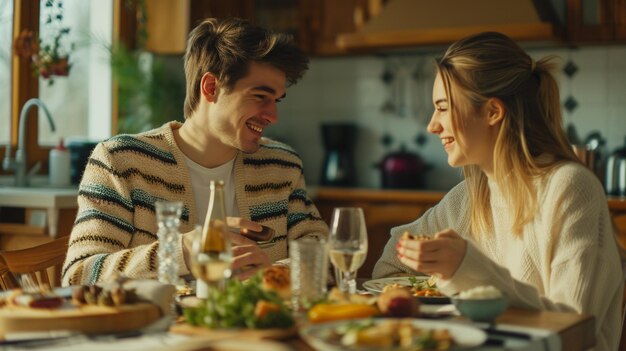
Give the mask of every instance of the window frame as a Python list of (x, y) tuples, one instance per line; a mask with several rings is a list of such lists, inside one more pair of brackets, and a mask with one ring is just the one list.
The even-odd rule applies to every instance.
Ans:
[[(11, 73), (10, 141), (12, 152), (11, 157), (15, 157), (15, 153), (18, 145), (19, 117), (21, 108), (28, 99), (39, 97), (39, 77), (33, 77), (29, 61), (12, 54), (11, 63)], [(136, 15), (136, 8), (133, 1), (130, 7), (126, 5), (127, 0), (112, 0), (113, 14), (112, 42), (117, 43), (123, 42), (130, 46), (135, 45), (135, 34), (137, 26)], [(13, 40), (25, 29), (38, 33), (39, 29), (40, 0), (13, 0), (13, 19), (12, 36)], [(26, 121), (26, 151), (28, 155), (27, 170), (38, 162), (42, 162), (41, 174), (48, 174), (48, 157), (51, 147), (42, 147), (38, 145), (38, 134), (39, 122), (36, 115)], [(111, 135), (116, 135), (118, 115), (118, 92), (117, 83), (113, 79), (112, 90), (112, 96)], [(5, 158), (6, 145), (0, 145), (0, 160)], [(0, 166), (0, 175), (12, 175), (15, 173), (4, 171)], [(29, 115), (38, 113), (38, 109), (31, 109)]]

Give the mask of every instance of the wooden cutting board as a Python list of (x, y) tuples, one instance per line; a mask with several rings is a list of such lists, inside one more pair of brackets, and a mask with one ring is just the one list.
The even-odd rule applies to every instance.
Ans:
[(212, 340), (237, 338), (251, 340), (249, 339), (256, 340), (265, 339), (280, 340), (289, 338), (297, 334), (297, 328), (293, 327), (282, 329), (277, 328), (265, 329), (212, 329), (204, 327), (194, 326), (184, 322), (175, 324), (170, 328), (170, 332), (175, 333), (193, 336), (202, 336)]
[(83, 332), (88, 334), (122, 332), (140, 329), (152, 323), (161, 317), (161, 311), (156, 305), (149, 303), (140, 303), (114, 307), (85, 305), (78, 307), (67, 303), (62, 308), (49, 310), (10, 306), (0, 308), (0, 333), (28, 331), (61, 330), (67, 330)]

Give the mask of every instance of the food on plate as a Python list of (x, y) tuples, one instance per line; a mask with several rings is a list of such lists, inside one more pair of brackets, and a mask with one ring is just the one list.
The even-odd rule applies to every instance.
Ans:
[(282, 299), (288, 300), (291, 296), (291, 289), (290, 270), (288, 266), (284, 265), (274, 265), (267, 268), (263, 271), (262, 278), (262, 288), (267, 291), (275, 291)]
[[(426, 280), (415, 277), (407, 277), (409, 284), (410, 290), (413, 296), (422, 297), (442, 297), (444, 296), (438, 289), (436, 285), (436, 277), (432, 276)], [(397, 283), (387, 284), (383, 289), (383, 293), (388, 290), (407, 286)]]
[(114, 284), (113, 286), (105, 288), (95, 285), (88, 286), (84, 285), (75, 286), (72, 291), (72, 302), (77, 305), (120, 306), (126, 304), (130, 304), (140, 302), (141, 300), (137, 295), (135, 289), (125, 289), (119, 284)]
[(347, 324), (335, 331), (340, 339), (341, 343), (346, 346), (391, 348), (396, 347), (405, 348), (413, 350), (447, 350), (455, 344), (450, 332), (446, 329), (433, 329), (421, 328), (413, 324), (410, 319), (393, 319), (385, 320), (375, 323), (374, 320), (368, 319)]
[(408, 288), (402, 287), (397, 287), (395, 288), (385, 290), (378, 298), (377, 305), (382, 314), (394, 317), (409, 317), (419, 315), (419, 304), (418, 300), (414, 298)]
[(43, 309), (55, 309), (61, 307), (64, 301), (63, 298), (57, 295), (48, 289), (49, 290), (44, 289), (34, 292), (26, 292), (20, 289), (16, 289), (11, 292), (7, 303), (16, 306)]
[(285, 305), (281, 297), (274, 290), (266, 290), (262, 288), (262, 273), (260, 272), (244, 282), (235, 279), (227, 281), (223, 290), (214, 289), (209, 291), (209, 295), (207, 299), (197, 306), (189, 306), (182, 309), (185, 319), (190, 325), (212, 328), (256, 328), (260, 329), (271, 328), (288, 328), (295, 324), (290, 312)]
[(359, 293), (351, 294), (343, 292), (336, 287), (333, 287), (328, 294), (326, 298), (327, 301), (332, 303), (343, 304), (351, 303), (358, 304), (372, 304), (376, 303), (376, 298), (373, 294), (365, 293), (367, 294)]
[(278, 304), (274, 303), (264, 300), (258, 300), (255, 306), (254, 314), (256, 318), (261, 319), (265, 318), (269, 313), (275, 313), (280, 312), (280, 307)]
[(459, 293), (459, 298), (464, 299), (489, 299), (502, 297), (502, 293), (498, 289), (493, 286), (489, 285), (490, 286), (480, 286), (463, 291)]
[(311, 323), (319, 323), (331, 321), (351, 319), (357, 319), (371, 317), (379, 314), (379, 310), (374, 306), (366, 304), (345, 303), (345, 304), (320, 303), (313, 306), (308, 312), (308, 318)]

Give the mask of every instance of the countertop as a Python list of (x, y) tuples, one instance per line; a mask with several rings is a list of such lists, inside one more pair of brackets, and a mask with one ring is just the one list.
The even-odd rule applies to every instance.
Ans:
[(30, 188), (22, 187), (0, 187), (0, 206), (34, 208), (74, 209), (78, 207), (77, 201), (78, 187), (57, 188), (35, 187)]
[[(437, 203), (445, 196), (446, 192), (444, 191), (412, 189), (407, 190), (397, 189), (352, 188), (336, 187), (326, 187), (321, 186), (317, 187), (312, 187), (310, 192), (313, 199), (318, 199), (340, 201), (363, 201), (386, 202), (402, 203), (421, 202)], [(626, 211), (626, 197), (611, 196), (607, 196), (609, 209), (613, 211)]]

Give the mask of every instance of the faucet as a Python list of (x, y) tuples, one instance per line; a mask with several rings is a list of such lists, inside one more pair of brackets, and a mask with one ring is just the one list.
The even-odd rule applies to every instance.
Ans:
[(14, 161), (11, 158), (11, 139), (6, 147), (5, 157), (3, 161), (3, 170), (15, 170), (15, 185), (19, 187), (27, 187), (30, 183), (30, 176), (38, 170), (40, 166), (39, 162), (27, 174), (27, 156), (25, 139), (26, 125), (26, 120), (28, 117), (28, 112), (32, 107), (37, 106), (43, 110), (48, 120), (52, 132), (55, 132), (55, 126), (49, 110), (42, 100), (35, 98), (30, 98), (24, 105), (21, 110), (19, 118), (19, 126), (18, 133), (19, 137), (18, 142), (18, 148), (16, 152)]

